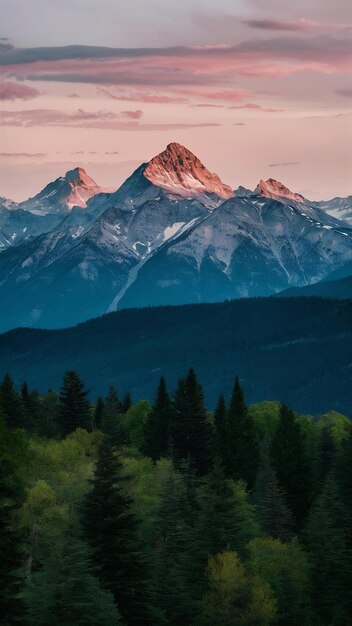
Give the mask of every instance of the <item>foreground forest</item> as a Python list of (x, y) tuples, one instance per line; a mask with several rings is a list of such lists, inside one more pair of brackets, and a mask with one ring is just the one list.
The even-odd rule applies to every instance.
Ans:
[(299, 415), (277, 402), (263, 402), (247, 407), (239, 379), (234, 380), (231, 398), (220, 396), (214, 414), (206, 410), (202, 388), (192, 368), (169, 395), (164, 379), (160, 380), (153, 406), (146, 400), (133, 403), (129, 393), (120, 398), (113, 387), (93, 405), (77, 372), (66, 372), (60, 391), (41, 395), (24, 384), (18, 390), (7, 374), (0, 386), (0, 613), (3, 624), (32, 626), (175, 625), (339, 626), (352, 624), (352, 427), (347, 417), (335, 412), (313, 417)]

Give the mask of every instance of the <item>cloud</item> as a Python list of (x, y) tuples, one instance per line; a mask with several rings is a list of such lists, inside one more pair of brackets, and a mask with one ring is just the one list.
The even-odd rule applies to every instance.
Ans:
[(75, 99), (80, 98), (79, 94), (78, 94), (74, 92), (74, 93), (69, 94), (67, 97), (73, 99)]
[[(346, 36), (334, 37), (327, 33), (303, 38), (293, 33), (291, 37), (279, 36), (270, 38), (245, 40), (231, 45), (203, 46), (187, 46), (156, 48), (113, 48), (77, 45), (73, 46), (32, 48), (0, 50), (0, 61), (3, 71), (7, 76), (36, 81), (96, 84), (107, 87), (117, 86), (121, 88), (147, 91), (139, 97), (157, 98), (160, 90), (172, 91), (173, 96), (182, 97), (188, 94), (181, 88), (194, 87), (204, 89), (217, 86), (222, 89), (233, 82), (234, 76), (254, 77), (258, 76), (281, 77), (308, 70), (326, 73), (346, 72), (352, 69), (352, 38)], [(119, 98), (110, 92), (108, 97)]]
[(14, 81), (4, 80), (0, 82), (0, 100), (5, 101), (12, 101), (18, 99), (27, 100), (39, 96), (40, 91), (33, 87), (25, 84)]
[(131, 92), (115, 92), (103, 87), (98, 87), (97, 91), (99, 94), (111, 99), (121, 101), (126, 101), (146, 103), (166, 104), (173, 103), (180, 104), (189, 102), (189, 99), (181, 96), (173, 96), (142, 90)]
[(14, 153), (0, 152), (0, 157), (11, 158), (40, 158), (45, 157), (48, 155), (45, 153)]
[(0, 110), (0, 122), (3, 126), (22, 127), (43, 127), (47, 126), (58, 127), (95, 128), (128, 131), (145, 131), (168, 130), (208, 127), (216, 127), (221, 125), (214, 123), (141, 123), (137, 120), (123, 121), (118, 113), (104, 110), (91, 112), (80, 109), (70, 113), (62, 111), (46, 109), (32, 109), (34, 110), (14, 111), (6, 111)]
[(277, 163), (269, 164), (269, 167), (280, 167), (293, 166), (300, 165), (300, 162), (284, 162), (280, 163)]
[(233, 126), (245, 126), (246, 124), (242, 122), (237, 122), (239, 123), (234, 123)]
[(226, 108), (226, 106), (225, 105), (209, 103), (202, 103), (198, 104), (192, 104), (188, 106), (191, 108)]
[(120, 153), (117, 151), (110, 151), (112, 152), (107, 151), (106, 150), (105, 155), (117, 155)]
[(263, 30), (275, 31), (306, 32), (314, 32), (347, 31), (352, 29), (352, 24), (324, 24), (320, 22), (305, 19), (303, 18), (295, 21), (290, 21), (270, 19), (257, 19), (243, 20), (242, 23), (252, 28)]
[(134, 119), (138, 120), (139, 119), (142, 117), (143, 113), (143, 111), (141, 110), (126, 110), (121, 112), (121, 116), (125, 118)]
[(278, 112), (282, 112), (283, 110), (284, 109), (272, 108), (266, 108), (256, 103), (245, 103), (245, 104), (230, 106), (229, 109), (241, 109), (256, 110), (268, 113)]
[(336, 90), (335, 92), (337, 95), (349, 98), (352, 98), (352, 88), (348, 88), (348, 87), (346, 88), (341, 88)]

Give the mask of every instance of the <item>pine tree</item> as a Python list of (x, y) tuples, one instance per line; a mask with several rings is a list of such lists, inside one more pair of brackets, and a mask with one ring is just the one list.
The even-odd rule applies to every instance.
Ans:
[(224, 396), (222, 393), (219, 398), (218, 403), (216, 409), (214, 413), (214, 420), (216, 431), (216, 455), (222, 464), (226, 465), (227, 455), (227, 413)]
[(255, 485), (254, 496), (254, 501), (256, 505), (258, 518), (265, 534), (275, 539), (286, 541), (292, 536), (294, 524), (293, 516), (286, 503), (286, 495), (283, 490), (279, 487), (275, 470), (272, 466), (269, 453), (268, 444), (264, 443), (262, 453), (262, 459), (259, 468)]
[(300, 525), (307, 514), (310, 503), (311, 495), (311, 469), (308, 459), (304, 434), (299, 423), (294, 414), (287, 406), (282, 405), (280, 411), (280, 417), (278, 426), (272, 442), (271, 451), (272, 464), (276, 472), (279, 485), (284, 491), (287, 497), (287, 503), (294, 516), (295, 521)]
[(145, 455), (150, 457), (155, 461), (168, 453), (170, 441), (170, 425), (172, 414), (172, 406), (164, 378), (161, 378), (159, 384), (155, 403), (153, 409), (148, 418), (144, 428), (144, 436), (143, 451)]
[(11, 431), (6, 427), (4, 418), (0, 415), (0, 552), (1, 556), (0, 563), (0, 620), (7, 626), (22, 623), (23, 617), (23, 608), (20, 593), (23, 582), (23, 571), (22, 573), (23, 557), (21, 545), (21, 535), (19, 531), (16, 516), (22, 503), (24, 487), (17, 474), (20, 459), (24, 460), (25, 444), (21, 431)]
[(195, 469), (199, 475), (206, 475), (210, 469), (212, 463), (211, 454), (211, 429), (204, 404), (203, 391), (201, 386), (197, 381), (194, 370), (190, 369), (185, 379), (180, 379), (178, 385), (175, 395), (173, 415), (171, 425), (171, 439), (172, 455), (175, 467), (180, 468), (183, 461), (189, 462)]
[(103, 587), (112, 593), (118, 606), (125, 624), (134, 625), (149, 623), (148, 602), (148, 595), (146, 589), (146, 574), (144, 560), (139, 542), (137, 538), (137, 521), (131, 510), (132, 501), (126, 490), (126, 478), (123, 473), (122, 462), (115, 452), (110, 439), (106, 436), (99, 450), (94, 479), (91, 482), (92, 488), (86, 497), (83, 508), (82, 520), (85, 536), (92, 550), (92, 562), (97, 568), (97, 574)]
[(78, 428), (84, 428), (89, 429), (91, 425), (90, 405), (87, 399), (88, 391), (84, 390), (84, 385), (76, 371), (67, 371), (63, 380), (63, 385), (60, 392), (58, 421), (61, 436), (64, 437)]
[(95, 575), (89, 562), (89, 553), (87, 547), (81, 539), (77, 536), (73, 527), (64, 536), (59, 544), (54, 546), (43, 567), (38, 571), (31, 575), (24, 596), (27, 607), (27, 619), (26, 623), (30, 626), (100, 626), (119, 626), (121, 622), (118, 610), (114, 602), (112, 594), (102, 589)]
[(236, 377), (229, 409), (227, 421), (227, 447), (226, 470), (228, 475), (236, 480), (244, 480), (250, 490), (254, 485), (259, 463), (259, 448), (257, 437), (253, 420), (247, 409), (245, 402), (244, 395), (238, 377)]
[(7, 372), (0, 386), (0, 408), (5, 416), (7, 424), (9, 428), (23, 428), (25, 419), (24, 409), (20, 394), (16, 390), (10, 375)]

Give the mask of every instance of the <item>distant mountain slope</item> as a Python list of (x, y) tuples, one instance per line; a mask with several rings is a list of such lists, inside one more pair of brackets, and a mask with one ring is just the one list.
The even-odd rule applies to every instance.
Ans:
[(33, 197), (19, 204), (19, 207), (29, 211), (36, 212), (41, 214), (50, 213), (66, 213), (70, 211), (73, 206), (86, 207), (88, 200), (93, 196), (103, 191), (85, 171), (83, 168), (76, 167), (54, 181), (49, 183), (43, 190)]
[(288, 289), (276, 295), (280, 297), (300, 297), (315, 296), (325, 298), (348, 299), (352, 299), (352, 275), (341, 279), (328, 281), (326, 280), (310, 285), (304, 287)]
[(343, 220), (351, 224), (352, 224), (352, 194), (344, 198), (338, 197), (329, 200), (317, 202), (311, 203), (318, 208), (320, 208), (338, 219)]
[(190, 366), (195, 367), (206, 390), (208, 407), (214, 407), (219, 392), (224, 391), (228, 397), (235, 374), (240, 375), (249, 402), (274, 399), (288, 403), (303, 413), (324, 413), (331, 408), (352, 417), (351, 360), (352, 348), (352, 301), (334, 301), (311, 298), (267, 298), (240, 300), (223, 303), (120, 311), (66, 330), (50, 331), (18, 329), (0, 336), (0, 377), (8, 370), (18, 383), (26, 379), (30, 385), (44, 390), (50, 387), (58, 388), (63, 374), (67, 369), (77, 369), (94, 395), (105, 393), (110, 384), (114, 384), (121, 393), (131, 390), (135, 399), (153, 398), (160, 375), (165, 375), (171, 389)]

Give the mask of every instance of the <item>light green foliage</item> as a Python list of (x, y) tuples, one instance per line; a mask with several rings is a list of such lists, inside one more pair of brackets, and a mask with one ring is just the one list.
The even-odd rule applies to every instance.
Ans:
[(249, 561), (249, 566), (252, 572), (258, 575), (270, 585), (278, 602), (278, 623), (285, 626), (300, 624), (310, 624), (309, 598), (309, 566), (307, 557), (295, 538), (290, 543), (283, 543), (279, 540), (266, 537), (253, 539), (248, 545)]
[(250, 405), (248, 410), (254, 422), (257, 433), (260, 439), (267, 437), (272, 437), (275, 432), (279, 419), (280, 407), (280, 403), (275, 401), (263, 401), (258, 403)]
[(208, 590), (201, 603), (203, 617), (201, 624), (212, 626), (254, 626), (268, 626), (274, 622), (276, 614), (276, 604), (269, 586), (258, 576), (251, 574), (240, 560), (236, 552), (227, 551), (209, 558), (207, 572)]
[(130, 408), (126, 414), (123, 423), (129, 438), (130, 444), (138, 449), (142, 446), (144, 439), (144, 430), (148, 417), (152, 410), (150, 402), (146, 400), (142, 400)]
[(126, 475), (130, 478), (130, 487), (133, 498), (133, 511), (141, 522), (139, 530), (141, 538), (146, 541), (151, 540), (155, 535), (155, 520), (160, 504), (160, 495), (164, 485), (170, 476), (174, 471), (172, 463), (169, 459), (162, 459), (154, 464), (149, 457), (133, 456), (126, 456), (123, 460)]

